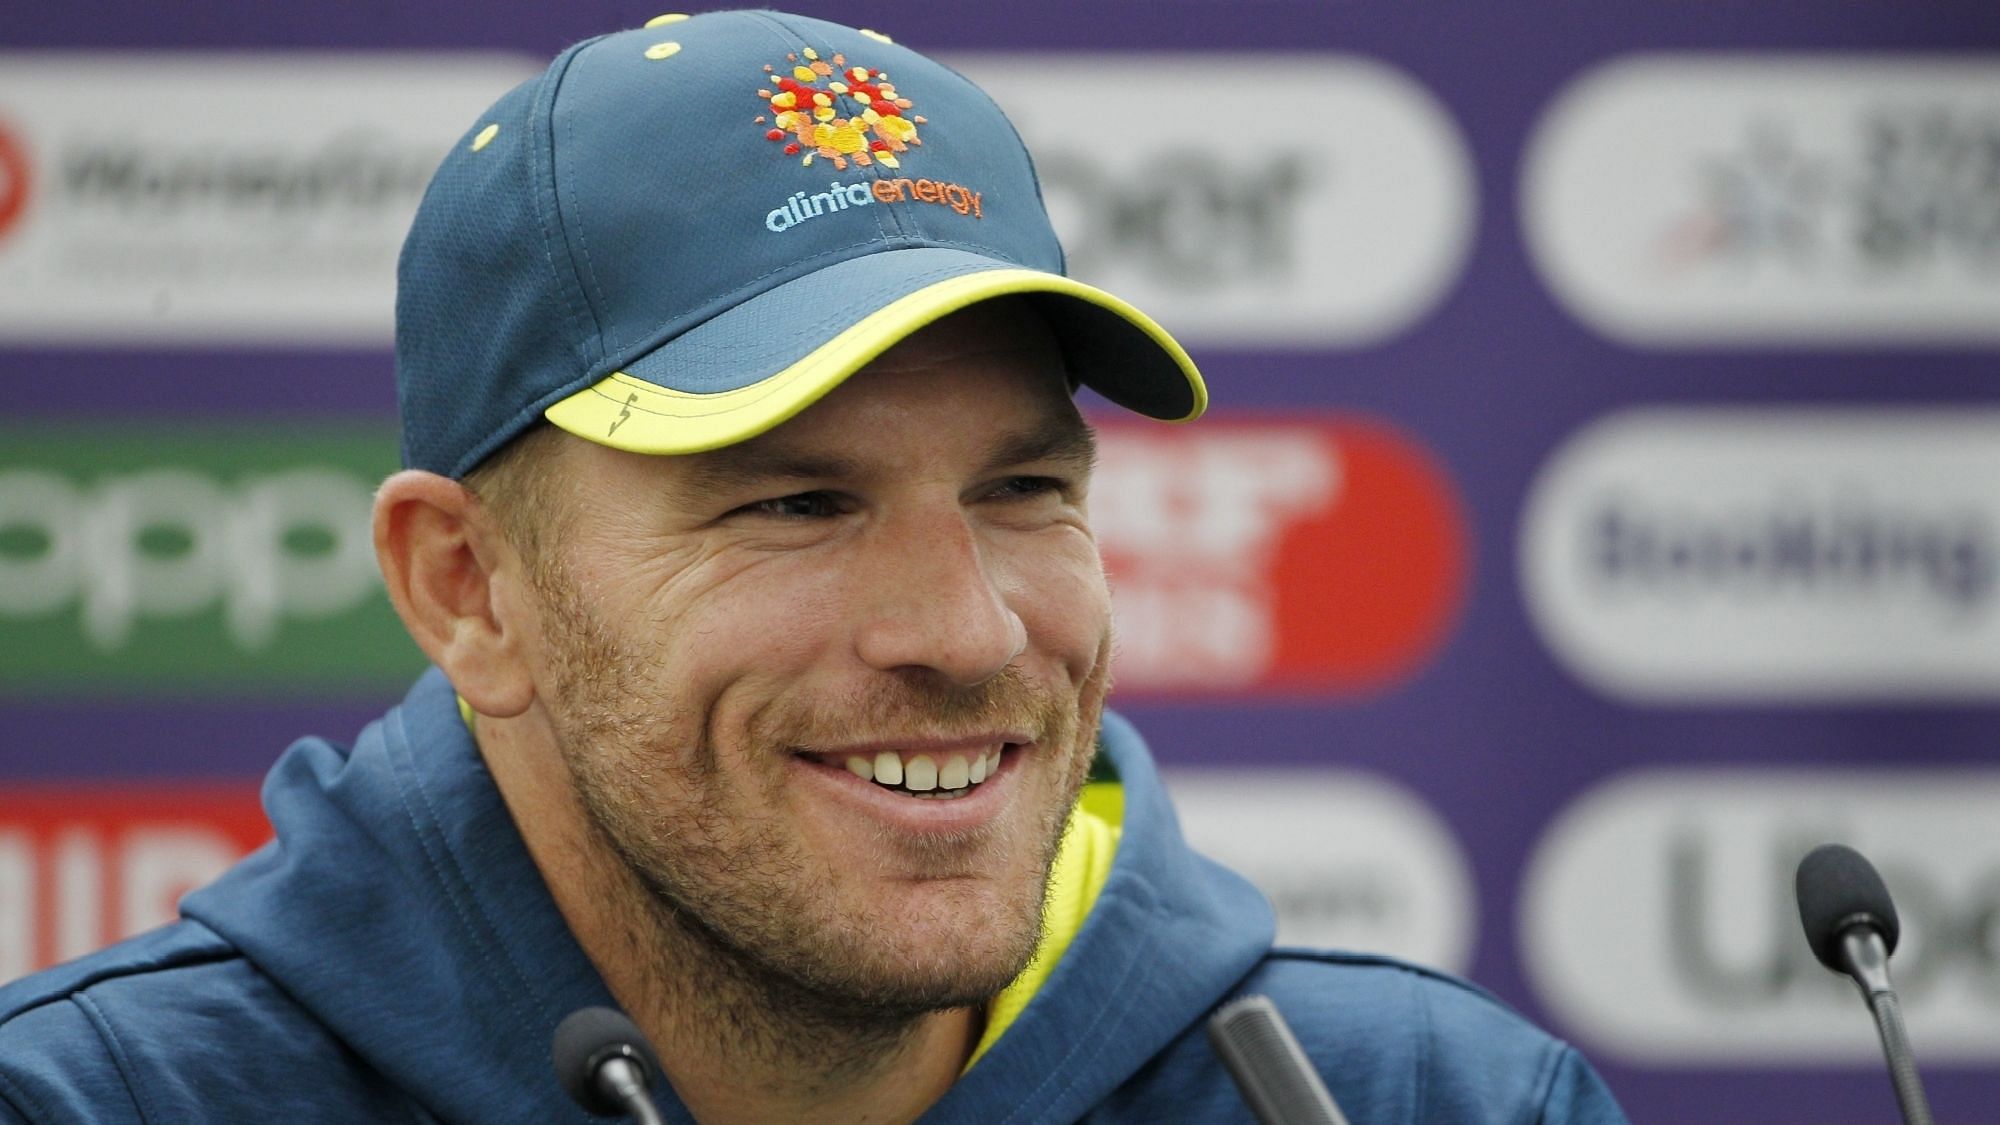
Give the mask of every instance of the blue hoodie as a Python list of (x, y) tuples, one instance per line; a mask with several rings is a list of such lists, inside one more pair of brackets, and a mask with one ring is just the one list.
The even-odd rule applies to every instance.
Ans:
[[(263, 793), (278, 838), (183, 903), (182, 921), (0, 989), (0, 1119), (45, 1122), (583, 1122), (593, 1120), (569, 1101), (554, 1079), (548, 1048), (555, 1025), (575, 1008), (614, 1001), (562, 920), (457, 712), (451, 686), (434, 670), (419, 681), (403, 704), (364, 730), (351, 751), (315, 738), (298, 742), (275, 765)], [(1005, 1035), (924, 1116), (926, 1122), (1251, 1121), (1201, 1028), (1216, 1005), (1249, 991), (1273, 997), (1354, 1123), (1624, 1121), (1605, 1087), (1581, 1058), (1467, 983), (1384, 958), (1271, 948), (1273, 914), (1248, 882), (1187, 849), (1143, 743), (1126, 722), (1107, 715), (1101, 749), (1124, 786), (1123, 835), (1109, 879), (1067, 953)], [(693, 1120), (667, 1089), (658, 1096), (667, 1121)]]

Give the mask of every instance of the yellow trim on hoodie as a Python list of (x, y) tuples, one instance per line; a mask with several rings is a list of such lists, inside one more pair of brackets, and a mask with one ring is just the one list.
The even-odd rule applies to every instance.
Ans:
[(1086, 919), (1108, 877), (1122, 833), (1122, 785), (1114, 780), (1087, 783), (1066, 827), (1051, 873), (1044, 909), (1041, 940), (1027, 969), (988, 1004), (985, 1031), (965, 1067), (969, 1070), (1003, 1034), (1048, 979)]

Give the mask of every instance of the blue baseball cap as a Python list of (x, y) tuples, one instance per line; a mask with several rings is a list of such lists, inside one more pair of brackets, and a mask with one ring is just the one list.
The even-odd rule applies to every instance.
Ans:
[(540, 418), (589, 441), (634, 452), (674, 455), (728, 446), (782, 424), (908, 334), (961, 308), (1003, 295), (1026, 295), (1054, 331), (1072, 379), (1141, 414), (1180, 422), (1200, 416), (1207, 393), (1194, 363), (1159, 325), (1115, 296), (1068, 278), (1027, 150), (996, 104), (961, 75), (874, 32), (773, 12), (732, 11), (661, 19), (570, 47), (544, 73), (504, 95), (451, 150), (426, 191), (399, 259), (395, 342), (405, 465), (459, 478)]

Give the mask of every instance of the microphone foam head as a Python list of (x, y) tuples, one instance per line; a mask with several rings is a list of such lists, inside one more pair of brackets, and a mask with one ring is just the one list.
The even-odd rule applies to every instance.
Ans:
[(624, 1013), (605, 1007), (583, 1007), (561, 1020), (552, 1039), (552, 1056), (557, 1077), (568, 1094), (587, 1111), (602, 1116), (624, 1115), (625, 1107), (596, 1081), (598, 1069), (609, 1057), (626, 1057), (640, 1068), (649, 1084), (662, 1072), (659, 1063), (644, 1035)]
[(1900, 931), (1898, 916), (1884, 881), (1867, 859), (1845, 845), (1827, 844), (1814, 849), (1800, 862), (1795, 881), (1799, 913), (1806, 937), (1818, 961), (1837, 972), (1847, 972), (1841, 953), (1841, 936), (1851, 926), (1866, 925), (1878, 930), (1887, 952), (1895, 951)]

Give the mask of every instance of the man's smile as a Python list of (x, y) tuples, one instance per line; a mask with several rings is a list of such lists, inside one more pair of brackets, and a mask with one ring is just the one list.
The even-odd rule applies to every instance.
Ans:
[(792, 755), (798, 781), (827, 802), (897, 831), (922, 836), (950, 835), (993, 824), (1008, 809), (1027, 754), (1037, 750), (1036, 743), (994, 742), (941, 750), (934, 747), (855, 751), (803, 752)]
[(861, 779), (898, 794), (935, 799), (949, 799), (964, 796), (1000, 770), (1006, 751), (1030, 742), (1029, 736), (1011, 733), (949, 740), (887, 740), (857, 744), (832, 750), (800, 750), (797, 754), (820, 765), (841, 768)]

